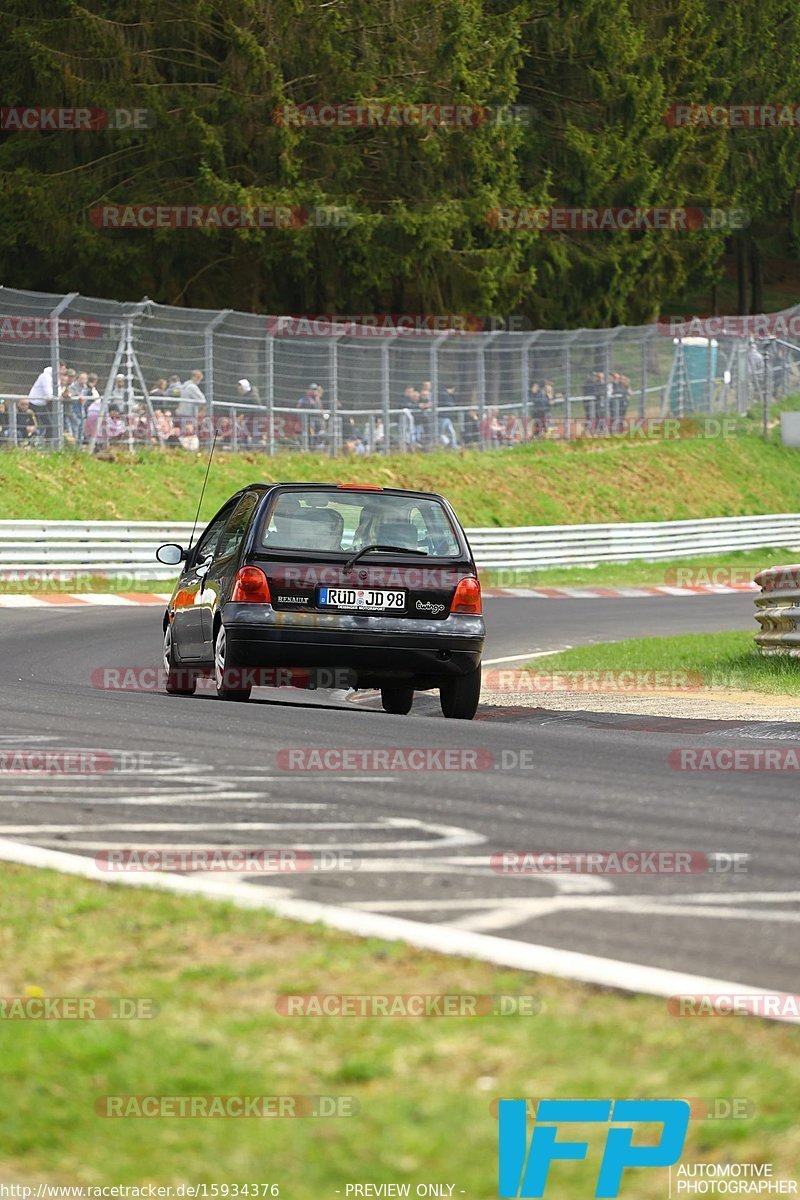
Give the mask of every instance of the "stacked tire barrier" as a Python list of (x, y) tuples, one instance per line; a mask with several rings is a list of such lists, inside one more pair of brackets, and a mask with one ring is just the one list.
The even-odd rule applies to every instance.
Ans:
[(787, 565), (768, 568), (756, 575), (755, 580), (762, 590), (755, 598), (756, 611), (755, 618), (761, 628), (755, 639), (759, 652), (766, 656), (783, 656), (800, 658), (800, 565)]

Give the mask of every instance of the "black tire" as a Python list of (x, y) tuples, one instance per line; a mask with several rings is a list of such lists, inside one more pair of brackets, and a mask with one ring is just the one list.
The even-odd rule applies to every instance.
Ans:
[(440, 686), (440, 703), (443, 715), (447, 718), (470, 720), (474, 718), (479, 702), (481, 686), (481, 669), (480, 664), (476, 669), (465, 675), (461, 675), (448, 680)]
[(189, 696), (194, 695), (197, 681), (196, 673), (189, 668), (176, 664), (175, 659), (171, 624), (167, 623), (164, 635), (164, 648), (163, 653), (165, 673), (165, 690), (167, 694)]
[(250, 699), (251, 691), (251, 686), (243, 687), (231, 686), (231, 676), (235, 677), (239, 673), (229, 660), (225, 630), (224, 625), (220, 624), (215, 641), (214, 666), (214, 675), (217, 698), (224, 701), (245, 702)]
[(392, 687), (381, 687), (381, 700), (384, 711), (397, 715), (407, 715), (412, 706), (414, 694), (414, 689), (408, 686)]

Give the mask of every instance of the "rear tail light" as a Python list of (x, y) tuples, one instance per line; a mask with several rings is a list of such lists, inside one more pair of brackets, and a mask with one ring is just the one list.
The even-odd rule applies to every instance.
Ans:
[(450, 609), (451, 613), (482, 615), (482, 603), (480, 583), (475, 577), (468, 577), (460, 580), (456, 588)]
[(238, 602), (271, 603), (271, 596), (267, 578), (263, 571), (257, 567), (247, 566), (241, 568), (237, 573), (232, 594), (232, 601)]

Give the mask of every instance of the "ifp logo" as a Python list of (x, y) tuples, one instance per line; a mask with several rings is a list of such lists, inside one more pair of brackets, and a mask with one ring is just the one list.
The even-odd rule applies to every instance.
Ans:
[[(551, 1163), (555, 1160), (582, 1160), (586, 1158), (589, 1143), (576, 1140), (556, 1141), (559, 1125), (575, 1123), (610, 1124), (594, 1194), (596, 1198), (612, 1198), (618, 1195), (624, 1170), (629, 1167), (666, 1167), (675, 1163), (682, 1153), (690, 1115), (690, 1105), (684, 1100), (542, 1100), (538, 1103), (533, 1133), (528, 1147), (525, 1100), (501, 1100), (499, 1104), (499, 1196), (503, 1198), (538, 1198), (543, 1196)], [(633, 1145), (634, 1124), (653, 1123), (663, 1126), (657, 1145)]]

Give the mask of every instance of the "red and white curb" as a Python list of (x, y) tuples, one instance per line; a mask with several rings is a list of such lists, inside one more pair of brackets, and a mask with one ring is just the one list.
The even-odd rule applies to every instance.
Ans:
[[(581, 599), (636, 598), (655, 596), (683, 597), (701, 595), (720, 595), (744, 592), (749, 593), (760, 591), (758, 584), (753, 583), (722, 585), (700, 585), (693, 587), (651, 586), (615, 588), (523, 588), (483, 587), (484, 598), (534, 598), (538, 599), (575, 598)], [(0, 608), (34, 608), (96, 606), (151, 606), (162, 605), (170, 599), (171, 593), (42, 593), (0, 594)]]
[(540, 598), (544, 599), (557, 598), (614, 598), (619, 597), (632, 598), (647, 597), (655, 595), (681, 597), (697, 595), (715, 595), (761, 591), (755, 581), (741, 584), (719, 585), (709, 584), (681, 587), (667, 585), (613, 588), (609, 587), (561, 588), (542, 587), (538, 588), (512, 587), (482, 587), (482, 595), (490, 598), (513, 597)]
[(172, 592), (162, 593), (92, 593), (70, 594), (53, 592), (45, 593), (0, 594), (0, 608), (27, 608), (113, 606), (152, 606), (165, 604), (170, 598)]

